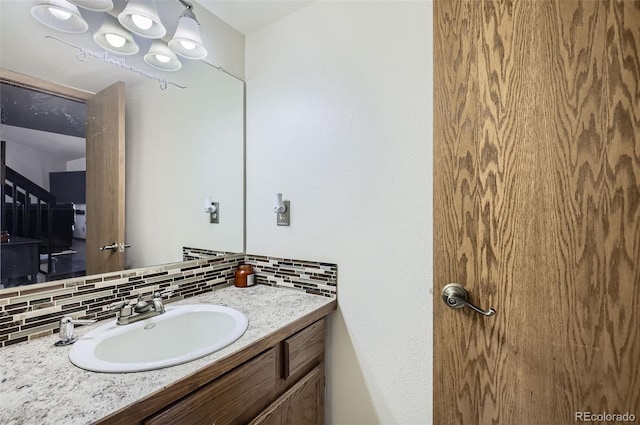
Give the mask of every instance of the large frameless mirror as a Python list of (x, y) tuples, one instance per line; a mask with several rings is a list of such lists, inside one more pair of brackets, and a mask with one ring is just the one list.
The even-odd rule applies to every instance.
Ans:
[[(2, 101), (2, 135), (6, 167), (57, 197), (53, 205), (55, 240), (46, 246), (38, 242), (38, 272), (35, 278), (30, 274), (9, 277), (10, 242), (0, 245), (3, 261), (3, 287), (82, 275), (82, 266), (65, 274), (63, 265), (77, 254), (106, 255), (124, 249), (124, 268), (135, 268), (183, 260), (183, 246), (219, 252), (242, 252), (244, 248), (244, 82), (202, 60), (183, 60), (179, 71), (167, 72), (147, 66), (142, 54), (124, 57), (107, 52), (94, 41), (91, 33), (73, 34), (57, 32), (32, 19), (30, 11), (35, 2), (0, 2), (0, 66), (3, 70)], [(99, 183), (83, 184), (82, 177), (93, 172), (88, 167), (104, 165), (106, 153), (86, 149), (95, 135), (105, 133), (115, 112), (98, 112), (87, 103), (98, 103), (97, 110), (103, 111), (103, 106), (93, 97), (119, 82), (123, 83), (124, 149), (118, 155), (124, 163), (124, 241), (107, 238), (91, 242), (86, 231), (104, 212), (116, 208), (102, 201), (89, 202), (103, 192), (117, 191), (116, 178), (104, 171)], [(36, 203), (34, 194), (27, 203), (26, 198), (5, 193), (2, 229), (17, 241), (20, 231), (11, 221)], [(61, 86), (86, 93), (90, 101), (67, 96), (57, 96), (55, 88)], [(164, 12), (178, 16), (184, 8), (178, 1), (163, 1)], [(90, 27), (100, 27), (104, 14), (82, 11)], [(38, 218), (32, 213), (30, 220), (41, 223), (33, 227), (47, 227), (48, 209)], [(100, 128), (81, 135), (88, 122), (97, 123), (101, 113)], [(212, 214), (205, 211), (205, 199), (216, 204), (215, 224)], [(198, 20), (206, 23), (208, 12), (198, 8)], [(139, 41), (140, 50), (150, 50), (153, 42), (149, 40), (146, 45)], [(22, 209), (10, 209), (11, 202), (23, 202)], [(40, 82), (45, 88), (34, 87), (33, 81)], [(38, 236), (23, 235), (26, 239), (37, 240)], [(80, 119), (75, 115), (78, 110), (86, 115)], [(64, 230), (55, 229), (62, 222)]]

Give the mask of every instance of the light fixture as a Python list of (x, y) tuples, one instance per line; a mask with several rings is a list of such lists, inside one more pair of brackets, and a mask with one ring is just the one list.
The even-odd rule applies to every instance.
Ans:
[(176, 30), (172, 39), (167, 45), (177, 54), (188, 59), (204, 59), (207, 55), (207, 51), (203, 45), (199, 29), (199, 23), (195, 15), (192, 10), (192, 4), (180, 1), (188, 7), (180, 16)]
[(72, 33), (82, 33), (88, 30), (88, 25), (75, 5), (66, 0), (40, 0), (31, 9), (32, 16), (41, 23), (49, 27), (63, 32)]
[(143, 59), (149, 65), (157, 69), (164, 71), (176, 71), (180, 69), (182, 65), (181, 63), (177, 58), (174, 52), (162, 41), (158, 40), (154, 40), (148, 52)]
[(129, 0), (126, 7), (118, 16), (118, 21), (127, 29), (137, 35), (147, 38), (158, 39), (165, 36), (166, 30), (159, 17), (156, 7), (155, 0)]
[(89, 10), (99, 12), (107, 12), (112, 10), (114, 6), (113, 0), (68, 0), (72, 3), (79, 7)]
[(101, 27), (93, 36), (94, 41), (103, 48), (112, 52), (124, 55), (131, 55), (136, 54), (139, 50), (138, 46), (130, 33), (123, 29), (115, 18), (109, 15), (107, 15)]
[(274, 196), (274, 201), (273, 210), (277, 215), (277, 226), (290, 226), (290, 201), (287, 200), (283, 201), (282, 197), (282, 193), (275, 193)]
[[(81, 33), (88, 30), (89, 26), (77, 7), (86, 9), (91, 22), (97, 22), (91, 17), (98, 13), (104, 15), (104, 21), (98, 30), (94, 30), (93, 39), (103, 49), (121, 55), (134, 55), (140, 51), (139, 45), (148, 45), (146, 40), (141, 40), (138, 36), (154, 40), (147, 53), (143, 57), (145, 63), (154, 68), (164, 71), (177, 71), (183, 66), (177, 55), (186, 59), (197, 60), (204, 59), (208, 54), (203, 42), (200, 30), (200, 25), (193, 11), (193, 5), (185, 0), (176, 0), (186, 8), (180, 15), (172, 38), (165, 37), (167, 32), (158, 13), (156, 0), (38, 0), (31, 10), (32, 16), (41, 23), (56, 30), (72, 33)], [(169, 3), (163, 0), (162, 5)]]

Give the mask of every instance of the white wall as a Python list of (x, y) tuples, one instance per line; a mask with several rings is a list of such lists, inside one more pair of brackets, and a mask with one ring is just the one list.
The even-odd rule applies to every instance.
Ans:
[(74, 159), (76, 160), (67, 161), (66, 170), (67, 171), (86, 171), (86, 157), (82, 157), (84, 158)]
[[(13, 140), (5, 135), (4, 131), (0, 131), (1, 136), (6, 142), (7, 165), (15, 171), (29, 179), (47, 191), (50, 187), (49, 180), (49, 172), (57, 172), (66, 171), (66, 163), (63, 158), (59, 158), (49, 153), (44, 153), (29, 146)], [(4, 129), (5, 125), (0, 127)]]
[[(432, 408), (432, 87), (432, 6), (430, 2), (329, 2), (319, 1), (246, 37), (247, 126), (247, 249), (248, 253), (337, 262), (339, 311), (332, 316), (328, 336), (327, 424), (430, 424)], [(277, 227), (271, 208), (273, 192), (282, 192), (291, 202), (291, 227)]]

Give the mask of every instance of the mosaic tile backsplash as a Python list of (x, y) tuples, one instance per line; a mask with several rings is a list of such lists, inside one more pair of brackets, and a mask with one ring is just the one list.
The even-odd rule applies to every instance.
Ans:
[[(337, 265), (330, 263), (253, 255), (246, 255), (243, 262), (252, 266), (256, 275), (256, 282), (261, 284), (299, 289), (309, 293), (331, 297), (336, 297), (337, 279)], [(227, 252), (207, 250), (196, 248), (183, 247), (183, 261), (214, 256), (229, 255)]]
[(251, 265), (254, 269), (256, 276), (257, 283), (273, 286), (278, 286), (301, 289), (308, 293), (332, 297), (336, 297), (337, 287), (337, 265), (329, 263), (252, 255), (245, 256), (245, 263)]
[(130, 299), (169, 288), (174, 291), (167, 303), (212, 291), (215, 287), (233, 284), (235, 271), (239, 264), (251, 264), (255, 270), (257, 284), (295, 288), (311, 293), (332, 297), (336, 297), (337, 281), (337, 264), (250, 255), (234, 254), (190, 248), (183, 248), (183, 256), (187, 261), (158, 266), (57, 281), (54, 283), (28, 285), (5, 289), (0, 295), (0, 347), (58, 333), (59, 319), (65, 316), (77, 318), (102, 320), (116, 316), (116, 312), (109, 309), (109, 304), (124, 299)]
[(234, 255), (234, 253), (223, 251), (210, 250), (198, 248), (187, 247), (183, 247), (183, 261), (187, 261), (191, 260), (207, 258), (214, 256)]

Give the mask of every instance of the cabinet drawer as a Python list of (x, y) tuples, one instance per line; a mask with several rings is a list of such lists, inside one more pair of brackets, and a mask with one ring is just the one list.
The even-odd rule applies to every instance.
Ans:
[(145, 425), (173, 425), (178, 424), (201, 425), (221, 425), (242, 423), (247, 421), (246, 416), (258, 413), (264, 406), (254, 404), (261, 398), (268, 395), (275, 388), (276, 380), (276, 350), (272, 348), (255, 358), (233, 370), (144, 421)]
[(315, 358), (324, 353), (325, 333), (324, 319), (322, 319), (284, 340), (284, 378), (286, 379), (291, 376), (302, 370)]

